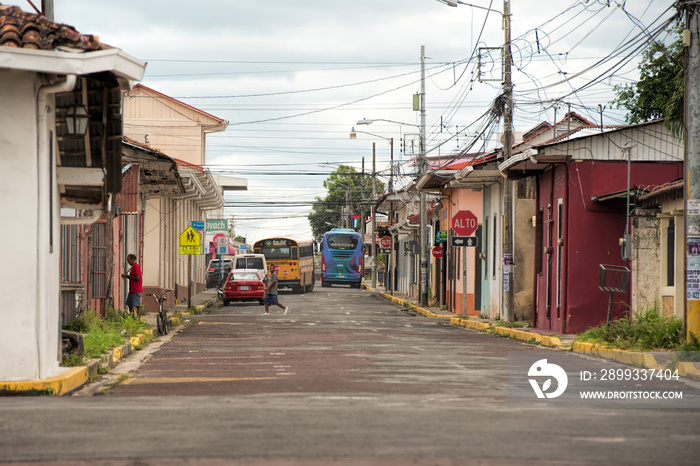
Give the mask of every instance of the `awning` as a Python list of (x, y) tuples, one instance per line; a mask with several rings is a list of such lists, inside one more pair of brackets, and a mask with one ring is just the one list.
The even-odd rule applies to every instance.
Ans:
[(517, 179), (539, 174), (546, 170), (550, 164), (567, 162), (569, 158), (567, 154), (548, 155), (543, 153), (541, 154), (537, 148), (530, 148), (524, 152), (514, 155), (499, 165), (499, 171), (505, 175), (509, 179)]

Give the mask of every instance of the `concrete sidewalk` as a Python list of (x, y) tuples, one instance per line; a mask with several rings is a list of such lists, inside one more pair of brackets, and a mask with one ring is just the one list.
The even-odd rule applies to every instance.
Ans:
[(630, 351), (615, 349), (595, 344), (576, 341), (577, 336), (573, 334), (560, 335), (529, 327), (515, 328), (505, 327), (502, 322), (475, 316), (464, 317), (438, 308), (419, 305), (417, 298), (409, 297), (396, 292), (392, 295), (383, 286), (379, 285), (374, 289), (367, 283), (363, 283), (362, 287), (372, 292), (377, 292), (385, 298), (399, 305), (406, 311), (412, 311), (430, 318), (449, 319), (452, 325), (468, 328), (493, 334), (497, 336), (510, 338), (558, 350), (579, 352), (638, 367), (657, 370), (672, 368), (678, 371), (678, 375), (700, 380), (700, 362), (673, 362), (672, 351)]
[[(135, 347), (141, 346), (144, 340), (143, 336), (131, 337), (131, 342), (114, 348), (100, 359), (90, 361), (84, 366), (65, 368), (59, 375), (39, 380), (13, 381), (0, 381), (0, 395), (49, 395), (60, 396), (75, 391), (97, 377), (101, 368), (110, 368), (114, 367), (127, 356), (133, 352)], [(206, 290), (192, 297), (192, 306), (199, 312), (216, 303), (218, 300), (215, 288)], [(172, 326), (180, 325), (180, 316), (187, 313), (189, 309), (186, 301), (177, 304), (168, 310), (168, 316)], [(156, 312), (151, 312), (141, 318), (156, 331)], [(143, 299), (154, 299), (144, 295)]]

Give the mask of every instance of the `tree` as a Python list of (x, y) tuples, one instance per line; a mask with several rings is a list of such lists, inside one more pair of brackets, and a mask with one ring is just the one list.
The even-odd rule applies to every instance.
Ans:
[(683, 123), (684, 87), (684, 66), (682, 38), (679, 29), (676, 33), (676, 39), (669, 47), (656, 41), (642, 53), (642, 60), (639, 65), (640, 80), (636, 83), (615, 86), (614, 90), (617, 96), (611, 103), (618, 108), (624, 108), (628, 110), (626, 118), (627, 123), (632, 124), (662, 118), (666, 118), (666, 126), (673, 134), (678, 135), (682, 134)]
[[(341, 165), (322, 183), (328, 192), (325, 198), (316, 197), (312, 210), (308, 217), (314, 238), (319, 241), (325, 232), (333, 228), (345, 226), (345, 220), (351, 215), (362, 215), (364, 206), (364, 212), (369, 213), (372, 192), (371, 181), (371, 175), (362, 176), (354, 167)], [(377, 193), (384, 193), (384, 184), (377, 179)], [(345, 210), (348, 205), (350, 210)]]

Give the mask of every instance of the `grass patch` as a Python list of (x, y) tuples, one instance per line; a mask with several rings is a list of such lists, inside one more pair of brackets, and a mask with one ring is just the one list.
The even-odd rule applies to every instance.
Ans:
[(516, 321), (506, 322), (499, 319), (493, 323), (494, 328), (495, 327), (518, 328), (524, 328), (528, 327), (529, 322)]
[(648, 351), (652, 350), (679, 350), (686, 343), (683, 331), (683, 321), (677, 318), (662, 316), (657, 305), (653, 305), (645, 308), (635, 314), (635, 319), (631, 322), (625, 318), (613, 321), (608, 325), (603, 324), (585, 331), (578, 337), (578, 341), (601, 344), (615, 349)]
[[(73, 322), (63, 327), (67, 330), (83, 333), (84, 353), (84, 358), (98, 358), (109, 352), (111, 348), (125, 344), (130, 338), (139, 334), (144, 334), (145, 344), (156, 339), (144, 331), (151, 328), (148, 324), (133, 316), (128, 313), (123, 313), (108, 307), (103, 318), (95, 311), (90, 310), (82, 314)], [(85, 362), (80, 356), (70, 355), (64, 355), (63, 365), (68, 367), (81, 365)]]
[(201, 309), (201, 308), (195, 306), (191, 306), (185, 311), (192, 315), (199, 315), (203, 313)]

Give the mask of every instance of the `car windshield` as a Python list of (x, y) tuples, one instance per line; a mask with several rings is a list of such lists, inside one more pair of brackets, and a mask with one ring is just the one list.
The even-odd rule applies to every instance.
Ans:
[(234, 272), (236, 273), (231, 273), (229, 277), (229, 280), (259, 280), (259, 276), (257, 273), (253, 272)]
[(265, 269), (264, 264), (263, 266), (262, 258), (258, 257), (254, 257), (250, 258), (239, 258), (236, 263), (236, 269)]
[[(209, 264), (208, 268), (218, 268), (219, 266), (219, 260), (211, 260)], [(221, 266), (225, 268), (231, 268), (232, 266), (232, 260), (223, 260)]]

